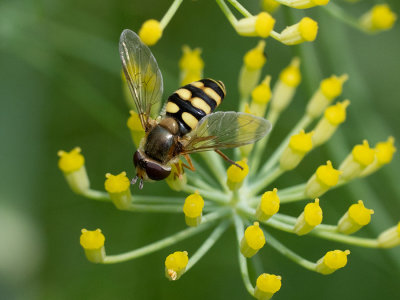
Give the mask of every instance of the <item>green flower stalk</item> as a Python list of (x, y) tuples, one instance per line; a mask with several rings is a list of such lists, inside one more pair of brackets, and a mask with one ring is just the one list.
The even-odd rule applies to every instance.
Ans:
[[(171, 249), (171, 254), (164, 258), (165, 276), (173, 282), (189, 272), (231, 226), (236, 232), (238, 263), (246, 290), (258, 300), (269, 300), (280, 290), (283, 276), (261, 273), (254, 283), (248, 273), (247, 258), (263, 254), (265, 248), (271, 247), (292, 261), (308, 270), (325, 275), (331, 274), (346, 266), (350, 250), (333, 250), (309, 259), (301, 256), (270, 234), (268, 229), (273, 228), (294, 235), (301, 243), (303, 234), (329, 240), (351, 246), (374, 248), (390, 248), (400, 245), (400, 223), (384, 231), (376, 238), (359, 237), (352, 235), (369, 224), (374, 210), (365, 208), (364, 201), (368, 207), (368, 198), (352, 205), (335, 224), (323, 224), (323, 214), (329, 217), (330, 210), (322, 211), (320, 204), (324, 202), (324, 195), (343, 185), (350, 184), (352, 180), (372, 174), (391, 161), (396, 151), (393, 136), (371, 148), (366, 140), (361, 144), (355, 146), (341, 164), (330, 160), (312, 171), (305, 182), (294, 185), (277, 180), (281, 175), (294, 170), (303, 162), (305, 155), (311, 156), (313, 151), (332, 137), (346, 119), (346, 110), (349, 104), (349, 100), (333, 103), (341, 95), (347, 75), (332, 76), (323, 80), (309, 101), (297, 123), (270, 156), (265, 161), (264, 152), (268, 137), (244, 151), (236, 151), (236, 165), (228, 166), (220, 156), (213, 152), (204, 152), (192, 158), (196, 172), (183, 172), (182, 162), (176, 163), (166, 181), (171, 190), (171, 195), (152, 196), (151, 188), (163, 183), (148, 184), (144, 190), (147, 195), (137, 195), (131, 188), (126, 172), (116, 175), (106, 174), (105, 191), (91, 188), (80, 148), (76, 148), (68, 152), (60, 151), (58, 165), (72, 191), (89, 199), (113, 203), (117, 209), (139, 213), (173, 213), (182, 216), (176, 220), (182, 225), (182, 230), (140, 248), (118, 254), (105, 253), (105, 237), (100, 229), (92, 231), (83, 229), (80, 240), (81, 245), (88, 260), (95, 263), (110, 264), (126, 262), (171, 246), (208, 229), (214, 229), (198, 249), (189, 255), (185, 249)], [(275, 81), (273, 73), (260, 82), (262, 70), (266, 62), (265, 52), (266, 42), (262, 40), (245, 54), (243, 66), (238, 72), (238, 89), (240, 93), (237, 110), (242, 112), (246, 108), (259, 117), (270, 119), (274, 127), (279, 125), (279, 115), (289, 107), (301, 82), (300, 60), (296, 57), (282, 70), (271, 91), (270, 83)], [(251, 15), (237, 0), (216, 0), (222, 11), (239, 34), (265, 37), (269, 35), (285, 44), (295, 44), (315, 39), (318, 26), (316, 22), (308, 18), (289, 26), (280, 33), (273, 31), (275, 20), (268, 14)], [(184, 54), (180, 61), (181, 81), (202, 77), (204, 63), (200, 56), (200, 50), (183, 47)], [(144, 23), (140, 32), (143, 40), (150, 45), (157, 42), (166, 26), (182, 1), (175, 0), (161, 22), (151, 20)], [(339, 18), (346, 18), (337, 12), (337, 7), (328, 1), (306, 0), (292, 1), (276, 0), (279, 4), (301, 9), (319, 5)], [(137, 148), (144, 133), (137, 113), (133, 111), (128, 123), (133, 143)], [(293, 216), (279, 212), (281, 206), (300, 201), (309, 201)], [(226, 2), (239, 12), (245, 18), (237, 20)], [(363, 24), (372, 18), (369, 14), (363, 18)], [(267, 273), (269, 266), (261, 266)], [(213, 175), (217, 180), (210, 180)]]

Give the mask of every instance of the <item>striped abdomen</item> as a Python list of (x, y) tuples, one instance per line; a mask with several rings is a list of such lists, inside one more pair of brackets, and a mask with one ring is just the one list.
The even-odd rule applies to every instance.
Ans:
[(181, 136), (185, 135), (196, 127), (200, 119), (214, 111), (222, 101), (226, 93), (224, 85), (221, 81), (216, 81), (212, 79), (202, 79), (202, 80), (191, 83), (180, 88), (168, 98), (166, 109), (166, 115), (173, 118), (178, 122), (180, 131), (179, 134)]

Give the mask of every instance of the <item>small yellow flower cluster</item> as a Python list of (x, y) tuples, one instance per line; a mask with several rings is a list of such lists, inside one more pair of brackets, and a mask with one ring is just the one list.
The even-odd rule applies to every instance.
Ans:
[[(348, 76), (344, 74), (323, 79), (307, 105), (304, 115), (265, 164), (261, 164), (268, 137), (259, 141), (257, 145), (247, 145), (235, 153), (238, 160), (225, 171), (222, 160), (214, 153), (202, 153), (205, 163), (214, 175), (216, 182), (204, 175), (201, 164), (197, 174), (184, 174), (182, 161), (171, 165), (172, 171), (166, 181), (172, 190), (186, 192), (187, 197), (144, 196), (132, 195), (126, 171), (116, 175), (107, 173), (104, 185), (105, 192), (91, 189), (81, 149), (75, 148), (69, 152), (59, 151), (59, 167), (72, 190), (90, 199), (113, 202), (117, 209), (131, 211), (183, 213), (187, 227), (181, 231), (151, 244), (122, 254), (106, 255), (104, 244), (105, 238), (100, 229), (90, 231), (82, 228), (80, 242), (88, 261), (105, 264), (123, 262), (161, 249), (216, 225), (214, 230), (198, 250), (189, 258), (187, 251), (176, 251), (165, 258), (165, 276), (171, 281), (177, 280), (201, 258), (231, 224), (235, 225), (239, 251), (239, 263), (246, 288), (257, 300), (269, 300), (281, 287), (281, 276), (264, 273), (257, 278), (254, 287), (247, 273), (247, 259), (257, 254), (265, 245), (270, 246), (300, 265), (312, 271), (326, 275), (346, 266), (349, 250), (331, 250), (315, 262), (306, 260), (276, 240), (264, 227), (268, 226), (299, 236), (308, 234), (353, 245), (379, 248), (391, 248), (400, 245), (400, 223), (384, 231), (375, 239), (350, 236), (370, 223), (373, 210), (365, 207), (362, 200), (352, 204), (335, 225), (323, 224), (323, 213), (319, 198), (327, 192), (356, 178), (369, 175), (391, 162), (396, 151), (393, 136), (371, 148), (366, 140), (360, 145), (356, 145), (336, 170), (330, 160), (319, 166), (304, 185), (276, 189), (274, 182), (280, 175), (297, 167), (308, 153), (329, 140), (346, 118), (349, 100), (333, 103), (341, 95)], [(280, 115), (290, 104), (301, 81), (300, 59), (296, 57), (281, 72), (271, 91), (271, 76), (267, 75), (260, 81), (262, 70), (267, 60), (265, 52), (266, 42), (262, 40), (245, 54), (239, 78), (240, 104), (239, 110), (248, 112), (267, 119), (275, 126)], [(318, 23), (307, 17), (277, 33), (274, 29), (276, 20), (270, 15), (281, 5), (302, 9), (329, 4), (329, 0), (262, 0), (264, 11), (253, 16), (235, 0), (228, 1), (245, 17), (237, 21), (223, 0), (216, 0), (236, 31), (241, 35), (265, 38), (270, 36), (284, 44), (292, 45), (315, 40), (318, 30)], [(201, 57), (201, 50), (183, 46), (183, 55), (179, 63), (182, 85), (198, 80), (203, 76), (204, 63)], [(377, 5), (360, 19), (359, 25), (371, 33), (391, 28), (397, 18), (387, 5)], [(147, 20), (138, 33), (145, 44), (154, 46), (161, 37), (165, 28), (183, 0), (175, 0), (161, 21)], [(138, 113), (132, 110), (127, 123), (134, 143), (138, 148), (144, 134)], [(313, 202), (307, 203), (297, 218), (278, 211), (285, 203), (312, 198)], [(336, 9), (335, 13), (342, 13), (331, 2), (324, 10)], [(314, 120), (316, 125), (312, 131), (308, 129)], [(125, 90), (127, 84), (123, 75)]]

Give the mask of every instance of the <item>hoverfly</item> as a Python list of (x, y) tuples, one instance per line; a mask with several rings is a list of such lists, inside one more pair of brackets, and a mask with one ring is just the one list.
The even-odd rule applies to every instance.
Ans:
[(150, 115), (152, 107), (161, 100), (163, 89), (162, 75), (155, 58), (149, 49), (133, 31), (125, 29), (121, 34), (119, 48), (124, 73), (138, 113), (145, 135), (133, 157), (133, 162), (137, 172), (136, 176), (132, 181), (132, 185), (140, 178), (139, 188), (143, 188), (143, 181), (156, 181), (165, 179), (171, 172), (172, 163), (176, 165), (178, 172), (184, 172), (180, 170), (179, 155), (184, 156), (189, 164), (183, 166), (195, 171), (189, 155), (190, 153), (213, 150), (222, 156), (226, 160), (233, 164), (236, 164), (218, 149), (237, 147), (255, 142), (263, 137), (270, 131), (271, 125), (267, 120), (249, 114), (238, 112), (213, 112), (222, 101), (226, 93), (224, 84), (220, 81), (209, 79), (203, 79), (181, 87), (168, 98), (166, 105), (157, 119), (152, 119)]

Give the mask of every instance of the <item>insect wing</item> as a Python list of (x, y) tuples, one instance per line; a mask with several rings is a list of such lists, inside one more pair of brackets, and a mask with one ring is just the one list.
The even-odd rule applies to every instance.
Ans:
[(145, 130), (148, 128), (148, 122), (152, 106), (162, 100), (161, 99), (163, 88), (163, 83), (161, 71), (160, 71), (156, 60), (150, 50), (140, 39), (137, 34), (130, 30), (126, 29), (121, 34), (119, 45), (119, 50), (125, 76), (127, 80), (129, 88), (135, 103), (142, 125)]
[(188, 153), (211, 150), (236, 147), (253, 143), (262, 138), (269, 133), (271, 126), (270, 122), (262, 118), (250, 114), (230, 111), (232, 112), (218, 112), (208, 115), (201, 120), (196, 128), (188, 135), (189, 141), (184, 147), (183, 153)]

